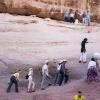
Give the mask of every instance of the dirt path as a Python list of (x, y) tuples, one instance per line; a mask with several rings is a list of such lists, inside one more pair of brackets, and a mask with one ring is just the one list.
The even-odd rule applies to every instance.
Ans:
[[(48, 21), (36, 17), (34, 18), (31, 16), (14, 16), (7, 14), (0, 14), (0, 67), (0, 100), (45, 100), (43, 99), (50, 100), (71, 100), (73, 95), (75, 95), (77, 91), (81, 89), (86, 97), (86, 100), (99, 100), (100, 96), (99, 97), (99, 92), (100, 88), (99, 87), (100, 83), (94, 83), (89, 85), (84, 81), (86, 77), (87, 67), (88, 63), (84, 64), (80, 64), (78, 63), (80, 52), (80, 44), (83, 38), (87, 37), (90, 43), (85, 47), (87, 47), (87, 51), (88, 61), (90, 60), (91, 56), (94, 52), (100, 52), (100, 45), (99, 47), (100, 39), (100, 30), (99, 25), (93, 26), (92, 25), (93, 28), (92, 33), (87, 33), (87, 29), (85, 26), (81, 25), (76, 25), (63, 22), (59, 22), (52, 20)], [(58, 61), (64, 58), (67, 59), (68, 63), (67, 62), (66, 67), (70, 70), (69, 74), (70, 78), (69, 83), (64, 86), (59, 87), (55, 87), (53, 86), (44, 91), (40, 91), (41, 73), (41, 68), (43, 64), (43, 63), (47, 58), (51, 62)], [(37, 85), (36, 87), (37, 89), (36, 93), (29, 94), (25, 91), (27, 91), (27, 82), (25, 79), (25, 75), (28, 71), (23, 71), (21, 75), (20, 92), (19, 94), (14, 93), (13, 88), (11, 93), (7, 94), (5, 91), (7, 87), (7, 83), (9, 78), (11, 74), (12, 73), (17, 69), (25, 68), (28, 69), (29, 67), (33, 67), (34, 69), (34, 78)], [(53, 76), (54, 76), (56, 68), (55, 66), (51, 67), (50, 66), (50, 71)]]

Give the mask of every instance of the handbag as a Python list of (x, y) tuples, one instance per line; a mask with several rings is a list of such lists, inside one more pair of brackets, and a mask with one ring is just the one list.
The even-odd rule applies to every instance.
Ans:
[(25, 77), (25, 79), (28, 79), (29, 77), (28, 73)]

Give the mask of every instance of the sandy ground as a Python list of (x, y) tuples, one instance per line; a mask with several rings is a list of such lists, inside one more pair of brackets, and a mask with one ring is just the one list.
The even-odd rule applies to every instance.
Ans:
[[(79, 64), (78, 61), (80, 54), (80, 45), (83, 38), (87, 37), (90, 43), (87, 44), (87, 52), (88, 60), (90, 59), (91, 55), (95, 52), (100, 52), (100, 45), (99, 47), (100, 39), (100, 25), (98, 24), (93, 24), (92, 22), (92, 31), (91, 33), (87, 33), (87, 28), (81, 24), (76, 25), (67, 23), (65, 22), (59, 22), (54, 20), (42, 19), (36, 17), (30, 16), (14, 16), (7, 14), (0, 14), (0, 82), (0, 100), (32, 100), (33, 97), (33, 100), (44, 100), (44, 94), (46, 98), (47, 96), (47, 100), (71, 100), (72, 96), (77, 92), (78, 88), (83, 90), (85, 93), (87, 99), (85, 100), (99, 100), (100, 96), (99, 97), (100, 89), (99, 87), (100, 83), (95, 83), (89, 86), (88, 86), (84, 80), (86, 76), (87, 67), (87, 63), (85, 64)], [(70, 71), (69, 75), (70, 77), (69, 83), (67, 85), (60, 87), (52, 87), (43, 92), (43, 91), (38, 90), (35, 94), (27, 94), (25, 88), (26, 85), (22, 87), (20, 86), (21, 90), (20, 94), (17, 95), (16, 93), (6, 94), (5, 92), (10, 73), (9, 75), (9, 73), (14, 71), (16, 69), (21, 69), (25, 67), (29, 67), (31, 66), (38, 70), (38, 71), (35, 70), (35, 80), (38, 85), (37, 87), (39, 90), (39, 86), (41, 79), (40, 71), (41, 71), (40, 67), (42, 67), (43, 63), (46, 59), (50, 60), (51, 63), (58, 60), (65, 58), (69, 61), (68, 62), (66, 66)], [(26, 72), (23, 72), (22, 77), (22, 81), (27, 81), (23, 78)], [(62, 89), (62, 97), (60, 94)], [(91, 98), (91, 93), (94, 94)], [(39, 76), (37, 76), (37, 72), (38, 72)], [(56, 93), (53, 93), (57, 91), (60, 91)], [(38, 81), (36, 78), (39, 78)], [(52, 70), (51, 73), (52, 75)], [(95, 88), (94, 90), (92, 89)]]

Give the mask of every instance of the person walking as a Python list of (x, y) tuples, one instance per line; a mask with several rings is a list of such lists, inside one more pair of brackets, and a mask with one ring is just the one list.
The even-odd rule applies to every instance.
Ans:
[(60, 73), (61, 63), (63, 62), (60, 61), (57, 66), (57, 71), (56, 72), (54, 84), (56, 85), (58, 80), (58, 77)]
[(90, 26), (90, 20), (91, 22), (90, 18), (91, 20), (90, 16), (91, 18), (91, 14), (88, 10), (86, 13), (86, 21), (87, 19), (86, 23), (87, 21), (86, 25), (89, 26)]
[(97, 67), (96, 60), (93, 58), (91, 58), (91, 60), (88, 65), (87, 80), (88, 84), (89, 83), (93, 81), (99, 82), (97, 81), (99, 81), (96, 65)]
[(70, 23), (74, 23), (75, 21), (73, 10), (70, 14)]
[(73, 98), (73, 100), (85, 100), (84, 96), (83, 96), (81, 91), (78, 91), (78, 95), (75, 95)]
[(81, 62), (86, 63), (87, 58), (86, 55), (86, 47), (85, 46), (87, 42), (88, 44), (87, 40), (89, 39), (85, 38), (84, 39), (81, 43), (81, 52), (80, 56), (79, 63), (83, 63)]
[(68, 69), (65, 70), (64, 80), (64, 84), (66, 84), (68, 82), (69, 78), (68, 72), (69, 73)]
[(61, 65), (60, 70), (58, 76), (57, 83), (60, 87), (61, 86), (65, 76), (65, 66), (67, 61), (65, 59), (61, 61), (61, 63), (60, 67)]
[(83, 25), (86, 25), (86, 12), (84, 11), (82, 15), (83, 23)]
[(10, 92), (12, 85), (15, 84), (15, 91), (18, 93), (19, 92), (18, 87), (19, 75), (20, 71), (21, 70), (17, 71), (11, 76), (9, 85), (7, 89), (7, 93)]
[[(28, 79), (28, 93), (35, 92), (35, 82), (33, 80), (33, 68), (29, 68)], [(32, 88), (31, 89), (31, 87), (32, 87)]]
[(49, 81), (51, 77), (49, 74), (49, 70), (48, 67), (49, 61), (47, 60), (46, 59), (45, 63), (42, 68), (42, 79), (41, 86), (41, 90), (45, 90), (47, 84), (48, 85), (51, 83)]

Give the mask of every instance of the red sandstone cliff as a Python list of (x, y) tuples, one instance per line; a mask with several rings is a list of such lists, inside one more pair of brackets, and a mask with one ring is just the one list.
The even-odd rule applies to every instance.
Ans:
[(91, 2), (87, 3), (87, 0), (81, 0), (81, 3), (80, 0), (0, 0), (0, 12), (5, 12), (15, 14), (30, 15), (32, 14), (33, 16), (33, 14), (38, 16), (41, 17), (49, 17), (54, 19), (61, 20), (63, 19), (63, 14), (59, 13), (61, 12), (63, 13), (64, 11), (69, 9), (70, 8), (77, 9), (81, 11), (82, 10), (86, 10), (87, 6), (88, 6), (88, 7), (92, 12), (94, 16), (93, 19), (99, 21), (100, 21), (100, 1), (98, 0), (91, 0)]

